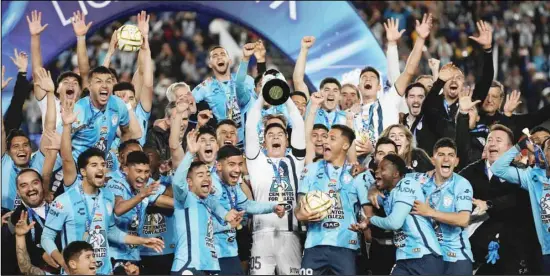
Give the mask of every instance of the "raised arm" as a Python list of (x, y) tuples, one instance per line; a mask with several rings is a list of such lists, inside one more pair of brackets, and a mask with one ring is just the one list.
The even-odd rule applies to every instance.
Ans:
[(474, 90), (473, 98), (478, 99), (484, 101), (488, 94), (489, 90), (491, 86), (494, 75), (494, 69), (492, 48), (492, 40), (493, 30), (491, 26), (486, 22), (480, 20), (477, 22), (477, 26), (479, 34), (479, 36), (477, 37), (470, 36), (469, 38), (477, 42), (482, 47), (484, 51), (483, 58), (483, 64), (482, 75), (480, 78), (476, 78), (476, 82)]
[(309, 90), (305, 82), (305, 70), (308, 52), (315, 42), (315, 37), (311, 36), (304, 36), (301, 41), (301, 47), (300, 52), (296, 61), (296, 62), (293, 74), (293, 82), (295, 91), (300, 91), (304, 92), (309, 97)]
[(18, 73), (12, 96), (11, 102), (4, 116), (6, 125), (5, 127), (7, 132), (9, 132), (14, 129), (20, 129), (23, 118), (23, 106), (25, 102), (29, 95), (31, 88), (30, 83), (27, 79), (28, 57), (26, 53), (22, 52), (18, 52), (17, 49), (14, 49), (14, 57), (10, 57), (13, 62), (18, 68)]
[(89, 59), (87, 51), (86, 42), (86, 36), (87, 32), (92, 24), (90, 21), (86, 26), (85, 19), (85, 14), (80, 12), (80, 10), (76, 11), (78, 12), (73, 12), (73, 16), (71, 21), (73, 26), (73, 29), (77, 39), (77, 59), (78, 63), (79, 73), (82, 79), (82, 89), (87, 88), (89, 84), (88, 79), (88, 74), (90, 70)]
[(189, 105), (183, 102), (179, 102), (176, 106), (172, 111), (170, 119), (171, 120), (170, 127), (169, 144), (173, 167), (178, 167), (184, 156), (184, 151), (181, 144), (180, 139), (182, 132), (181, 128), (182, 118), (188, 117), (189, 111)]
[(469, 164), (469, 150), (471, 145), (470, 136), (469, 122), (470, 118), (469, 111), (481, 102), (478, 100), (472, 103), (472, 90), (465, 89), (459, 92), (459, 111), (457, 114), (457, 119), (455, 128), (456, 130), (456, 135), (457, 151), (459, 159), (459, 163), (458, 168), (459, 170), (465, 167)]
[(422, 56), (422, 52), (425, 45), (425, 40), (429, 35), (432, 25), (432, 14), (424, 14), (421, 24), (417, 19), (416, 24), (416, 31), (418, 35), (412, 51), (407, 61), (404, 72), (400, 74), (395, 83), (396, 89), (400, 96), (403, 96), (406, 88), (412, 80), (415, 75), (419, 65), (420, 60)]
[(45, 121), (44, 126), (44, 131), (51, 131), (55, 132), (56, 128), (56, 112), (54, 91), (55, 87), (51, 75), (50, 71), (47, 71), (43, 68), (37, 68), (34, 73), (35, 79), (35, 84), (36, 90), (41, 90), (45, 93), (47, 102), (45, 118), (42, 119)]
[(0, 112), (1, 134), (1, 156), (3, 157), (5, 152), (7, 151), (7, 142), (6, 133), (4, 127), (4, 122), (2, 114)]
[[(29, 30), (31, 37), (31, 64), (33, 72), (38, 68), (43, 67), (42, 61), (40, 41), (40, 34), (44, 31), (48, 24), (42, 25), (41, 22), (42, 13), (35, 10), (31, 12), (31, 19), (28, 15), (26, 18), (29, 26)], [(34, 94), (37, 100), (42, 100), (46, 94), (42, 91), (35, 91)]]
[(149, 20), (150, 16), (143, 11), (138, 15), (138, 27), (142, 33), (143, 41), (138, 57), (139, 69), (138, 75), (141, 76), (142, 79), (138, 86), (134, 85), (136, 89), (136, 100), (140, 102), (142, 106), (144, 111), (150, 112), (152, 107), (153, 101), (153, 63), (152, 61), (148, 38), (149, 30)]
[(63, 107), (61, 109), (61, 114), (63, 123), (63, 127), (61, 140), (60, 153), (62, 159), (63, 175), (63, 182), (66, 187), (71, 186), (75, 181), (77, 177), (77, 170), (74, 159), (72, 155), (72, 146), (71, 141), (72, 125), (77, 119), (77, 114), (74, 113), (74, 101), (67, 100), (63, 103)]
[(246, 158), (251, 160), (257, 157), (261, 149), (260, 141), (258, 136), (259, 136), (257, 129), (258, 123), (262, 122), (261, 121), (261, 110), (263, 106), (264, 102), (262, 93), (260, 93), (257, 99), (249, 110), (247, 116), (245, 128), (245, 140), (246, 144), (245, 151)]
[(494, 175), (511, 183), (515, 184), (519, 184), (523, 189), (528, 190), (530, 180), (531, 168), (523, 169), (518, 168), (511, 165), (511, 163), (521, 150), (520, 143), (527, 143), (524, 139), (523, 141), (517, 144), (511, 148), (495, 161), (490, 168)]
[(315, 146), (311, 139), (316, 116), (317, 112), (321, 105), (324, 100), (324, 96), (323, 92), (319, 91), (312, 94), (310, 98), (311, 103), (306, 115), (305, 120), (305, 136), (306, 150), (305, 165), (312, 163), (315, 157)]
[(286, 105), (293, 128), (290, 144), (293, 150), (294, 156), (298, 158), (301, 158), (305, 156), (306, 140), (304, 129), (304, 121), (300, 113), (300, 112), (290, 97), (285, 104)]
[(42, 275), (46, 274), (39, 268), (32, 265), (31, 260), (29, 254), (27, 250), (26, 241), (26, 235), (30, 230), (34, 228), (35, 221), (28, 224), (28, 213), (22, 210), (20, 218), (15, 227), (16, 254), (17, 261), (20, 271), (25, 275)]
[(187, 181), (188, 172), (191, 165), (193, 161), (195, 156), (199, 149), (197, 142), (198, 129), (192, 129), (187, 135), (187, 152), (184, 157), (181, 163), (178, 165), (173, 177), (172, 184), (173, 189), (174, 193), (174, 199), (179, 201), (184, 202), (188, 192), (189, 192), (189, 185)]
[(111, 38), (108, 50), (105, 56), (103, 61), (102, 66), (109, 68), (112, 56), (115, 52), (117, 47), (118, 40), (117, 35), (117, 30), (115, 30), (112, 35)]
[(251, 91), (248, 90), (246, 84), (246, 80), (249, 62), (250, 58), (254, 53), (255, 47), (255, 43), (248, 43), (243, 46), (243, 57), (239, 65), (238, 70), (236, 76), (236, 93), (238, 104), (242, 109), (252, 100), (252, 96)]
[(387, 51), (386, 51), (388, 67), (388, 78), (392, 85), (398, 78), (400, 74), (398, 50), (397, 46), (397, 42), (405, 31), (405, 29), (398, 31), (399, 19), (389, 18), (387, 22), (383, 24), (386, 34), (387, 44)]
[[(140, 139), (142, 135), (143, 135), (142, 130), (136, 117), (135, 112), (132, 108), (127, 108), (126, 106), (122, 106), (118, 109), (123, 109), (127, 112), (128, 120), (128, 124), (124, 126), (120, 126), (121, 134), (120, 138), (121, 142), (123, 142), (132, 139)], [(123, 121), (121, 120), (121, 124), (123, 124)]]
[(255, 56), (257, 64), (257, 74), (262, 76), (265, 72), (267, 68), (266, 67), (266, 59), (265, 61), (266, 54), (266, 50), (262, 40), (260, 38), (255, 44), (254, 56)]

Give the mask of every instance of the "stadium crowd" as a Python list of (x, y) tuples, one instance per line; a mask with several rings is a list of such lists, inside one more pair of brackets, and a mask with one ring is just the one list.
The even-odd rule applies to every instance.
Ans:
[[(388, 63), (387, 81), (377, 69), (366, 64), (355, 83), (340, 83), (336, 76), (325, 78), (318, 87), (308, 86), (305, 76), (309, 50), (315, 48), (315, 37), (305, 35), (300, 42), (301, 50), (293, 69), (287, 71), (284, 60), (269, 57), (277, 52), (251, 32), (232, 24), (229, 29), (243, 50), (237, 59), (206, 30), (210, 19), (188, 12), (141, 13), (89, 34), (91, 23), (79, 12), (74, 13), (71, 22), (77, 42), (75, 49), (66, 51), (51, 65), (42, 64), (40, 35), (48, 25), (39, 10), (28, 14), (30, 54), (15, 49), (11, 60), (19, 70), (17, 76), (6, 76), (2, 69), (2, 89), (15, 80), (12, 102), (2, 118), (2, 274), (153, 274), (283, 275), (360, 274), (393, 275), (550, 274), (550, 130), (541, 126), (550, 119), (549, 72), (550, 40), (547, 23), (550, 12), (549, 3), (528, 1), (520, 2), (355, 2), (356, 8), (384, 49)], [(137, 53), (117, 50), (126, 38), (117, 36), (119, 27), (135, 25), (144, 39)], [(286, 102), (272, 106), (263, 89), (272, 83), (287, 83), (293, 90)], [(38, 146), (32, 146), (32, 134), (38, 134)], [(26, 75), (30, 64), (33, 76)]]

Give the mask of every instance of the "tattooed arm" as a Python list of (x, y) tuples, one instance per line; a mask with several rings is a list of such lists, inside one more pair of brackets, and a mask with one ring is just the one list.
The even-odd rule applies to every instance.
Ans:
[(26, 244), (25, 236), (16, 235), (16, 255), (18, 264), (21, 272), (26, 275), (45, 275), (45, 272), (39, 268), (32, 265), (27, 249)]

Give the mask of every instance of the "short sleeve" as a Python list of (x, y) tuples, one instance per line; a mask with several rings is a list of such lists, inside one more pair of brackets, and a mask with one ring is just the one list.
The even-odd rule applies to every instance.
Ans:
[(298, 190), (298, 194), (306, 194), (310, 192), (311, 186), (310, 176), (309, 176), (311, 172), (310, 171), (312, 168), (312, 166), (310, 166), (317, 163), (314, 163), (312, 164), (308, 166), (303, 169), (300, 177)]
[(457, 212), (466, 211), (471, 212), (472, 210), (472, 204), (473, 190), (470, 183), (466, 179), (462, 179), (458, 184), (455, 191), (456, 197), (456, 208)]
[(358, 199), (361, 206), (366, 205), (370, 203), (368, 199), (368, 189), (370, 185), (369, 181), (366, 181), (367, 175), (371, 175), (370, 174), (365, 173), (358, 175), (354, 180), (354, 186), (357, 192)]
[(201, 101), (205, 98), (208, 88), (207, 80), (204, 81), (198, 85), (192, 90), (192, 94), (194, 98), (197, 103)]
[(67, 215), (70, 208), (72, 208), (69, 204), (64, 201), (62, 197), (59, 197), (53, 201), (50, 206), (46, 220), (45, 226), (53, 230), (57, 231), (61, 231), (67, 219)]
[[(153, 194), (148, 197), (148, 205), (153, 205), (156, 201), (160, 195), (164, 194), (164, 193), (166, 190), (166, 186), (162, 185), (159, 185), (159, 187), (157, 191)], [(149, 184), (151, 184), (150, 182)]]
[[(415, 193), (418, 192), (414, 189), (421, 187), (419, 185), (417, 181), (413, 179), (409, 179), (405, 178), (405, 179), (401, 180), (397, 187), (394, 188), (395, 192), (394, 197), (394, 201), (395, 203), (400, 202), (404, 203), (408, 205), (413, 206), (416, 198)], [(413, 185), (414, 183), (418, 184), (418, 185)]]
[(113, 97), (116, 101), (117, 108), (119, 116), (119, 126), (126, 127), (124, 126), (128, 126), (130, 121), (129, 114), (128, 110), (123, 100), (117, 97)]
[(115, 197), (124, 197), (125, 189), (125, 188), (122, 183), (121, 183), (117, 180), (114, 178), (110, 180), (109, 180), (106, 187)]

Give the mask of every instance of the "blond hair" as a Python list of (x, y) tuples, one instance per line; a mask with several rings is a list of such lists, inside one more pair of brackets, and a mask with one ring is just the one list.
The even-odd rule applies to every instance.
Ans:
[(382, 132), (381, 137), (384, 137), (389, 138), (390, 133), (393, 128), (398, 128), (402, 130), (405, 134), (406, 138), (409, 142), (408, 148), (405, 149), (403, 155), (400, 156), (405, 160), (405, 161), (408, 166), (410, 166), (412, 162), (412, 151), (415, 146), (414, 143), (413, 135), (409, 129), (405, 126), (401, 124), (394, 124), (389, 126)]

